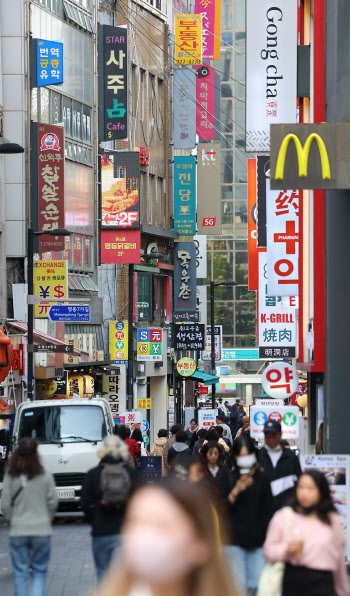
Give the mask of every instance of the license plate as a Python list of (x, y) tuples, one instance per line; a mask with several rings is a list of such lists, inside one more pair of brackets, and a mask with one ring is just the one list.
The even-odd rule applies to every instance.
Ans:
[(75, 495), (75, 490), (73, 489), (56, 489), (56, 491), (58, 499), (62, 500), (69, 499), (74, 499)]

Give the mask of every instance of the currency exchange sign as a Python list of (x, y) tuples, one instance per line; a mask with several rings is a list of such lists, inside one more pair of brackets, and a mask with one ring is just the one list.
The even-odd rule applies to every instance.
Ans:
[(110, 321), (109, 326), (109, 347), (110, 357), (111, 361), (115, 364), (127, 364), (128, 360), (128, 321)]
[(195, 246), (193, 242), (180, 242), (175, 244), (174, 255), (174, 312), (196, 312), (196, 261)]
[(62, 261), (35, 261), (33, 271), (34, 295), (41, 298), (43, 302), (35, 305), (34, 314), (35, 318), (48, 318), (50, 307), (55, 303), (55, 299), (68, 299), (68, 261), (60, 260)]
[(174, 230), (181, 235), (194, 236), (196, 231), (196, 168), (194, 156), (174, 156)]

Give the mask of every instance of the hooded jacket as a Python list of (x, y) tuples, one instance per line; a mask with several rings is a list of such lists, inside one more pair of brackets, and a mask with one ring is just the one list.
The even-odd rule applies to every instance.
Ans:
[(174, 462), (179, 459), (183, 460), (192, 456), (192, 452), (187, 443), (175, 442), (169, 450), (168, 457), (168, 465), (173, 467)]
[(166, 471), (164, 463), (164, 452), (165, 446), (167, 442), (167, 437), (161, 437), (156, 439), (150, 451), (150, 455), (161, 456), (162, 458), (162, 477), (166, 476)]

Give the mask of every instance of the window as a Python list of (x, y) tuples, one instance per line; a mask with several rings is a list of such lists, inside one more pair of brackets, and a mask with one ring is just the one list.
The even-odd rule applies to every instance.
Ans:
[(51, 91), (50, 112), (50, 123), (57, 124), (62, 121), (61, 112), (61, 102), (62, 96), (59, 94), (55, 92)]
[(146, 211), (145, 207), (146, 203), (146, 173), (142, 171), (140, 173), (140, 187), (139, 191), (140, 197), (140, 218), (143, 222), (146, 215)]
[(82, 106), (80, 103), (73, 101), (73, 111), (72, 120), (73, 124), (72, 127), (72, 137), (80, 140), (82, 137), (82, 129), (81, 116)]
[(166, 277), (154, 276), (154, 289), (155, 287), (154, 296), (154, 315), (153, 319), (158, 321), (159, 320), (165, 320), (166, 316), (167, 296)]
[(163, 118), (162, 114), (163, 108), (163, 93), (164, 85), (163, 80), (162, 80), (158, 78), (157, 81), (157, 113), (158, 133), (163, 127)]
[(155, 176), (153, 175), (149, 175), (149, 183), (148, 204), (148, 218), (149, 224), (153, 224), (153, 207), (155, 180)]
[(65, 133), (66, 135), (71, 136), (72, 134), (72, 100), (69, 99), (65, 97), (63, 97), (63, 118)]
[(149, 119), (151, 124), (154, 118), (154, 96), (155, 90), (154, 86), (155, 76), (150, 73), (149, 74), (149, 88), (148, 92), (149, 112)]
[(84, 236), (84, 267), (89, 268), (87, 269), (92, 268), (92, 241), (93, 241), (92, 237), (88, 236)]
[(46, 88), (41, 88), (40, 93), (40, 122), (45, 123), (49, 123), (49, 90)]
[(145, 273), (137, 272), (137, 292), (136, 309), (137, 315), (139, 320), (151, 320), (152, 304), (152, 275), (149, 273)]
[(163, 179), (158, 177), (157, 180), (157, 198), (158, 218), (158, 225), (163, 226), (164, 226), (163, 207)]
[(136, 79), (136, 65), (132, 64), (131, 69), (131, 84), (132, 104), (132, 116), (136, 117), (137, 104), (137, 100)]
[(140, 119), (143, 121), (145, 118), (145, 70), (141, 69), (140, 70)]

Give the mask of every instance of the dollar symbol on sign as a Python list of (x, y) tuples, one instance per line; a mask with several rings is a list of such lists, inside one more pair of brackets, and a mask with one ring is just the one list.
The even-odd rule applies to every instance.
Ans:
[(57, 298), (62, 298), (64, 295), (65, 294), (63, 290), (62, 292), (63, 287), (62, 285), (58, 285), (54, 287), (54, 293), (55, 291), (54, 297)]

